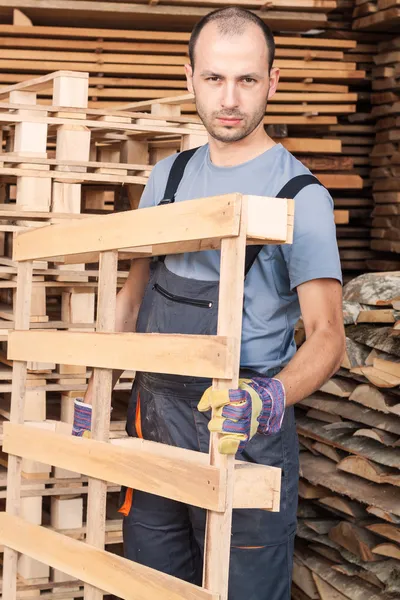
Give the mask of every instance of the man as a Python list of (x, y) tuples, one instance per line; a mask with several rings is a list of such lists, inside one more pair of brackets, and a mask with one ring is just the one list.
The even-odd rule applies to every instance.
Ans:
[[(282, 494), (279, 514), (260, 510), (235, 510), (233, 517), (229, 599), (236, 600), (290, 600), (290, 593), (298, 491), (298, 448), (293, 405), (320, 387), (338, 369), (345, 349), (341, 305), (341, 277), (331, 197), (300, 162), (265, 133), (263, 122), (267, 102), (276, 92), (280, 71), (273, 67), (274, 41), (270, 30), (255, 14), (240, 8), (225, 8), (210, 13), (195, 26), (190, 41), (190, 65), (185, 66), (188, 89), (195, 94), (197, 111), (207, 130), (209, 142), (185, 159), (187, 164), (176, 191), (168, 200), (183, 201), (233, 192), (275, 197), (289, 185), (296, 195), (294, 245), (265, 246), (247, 269), (244, 299), (240, 390), (230, 390), (216, 408), (216, 417), (210, 422), (210, 405), (216, 406), (216, 397), (209, 391), (211, 380), (149, 373), (137, 373), (128, 410), (127, 430), (130, 435), (200, 451), (208, 452), (209, 429), (222, 432), (220, 452), (236, 453), (243, 460), (282, 467)], [(126, 283), (117, 298), (117, 331), (215, 334), (218, 298), (219, 251), (206, 251), (169, 256), (151, 268), (149, 259), (134, 260)], [(204, 510), (138, 491), (124, 490), (122, 501), (125, 555), (130, 559), (201, 585), (205, 516)], [(177, 154), (160, 161), (154, 168), (138, 208), (155, 206), (162, 200)], [(77, 436), (90, 427), (91, 384), (83, 403), (77, 405), (74, 432)], [(296, 354), (294, 328), (301, 311), (307, 340)]]

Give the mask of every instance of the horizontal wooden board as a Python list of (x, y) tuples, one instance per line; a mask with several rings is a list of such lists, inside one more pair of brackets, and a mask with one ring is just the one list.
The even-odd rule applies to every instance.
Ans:
[[(186, 43), (189, 41), (190, 33), (181, 31), (152, 31), (136, 29), (110, 29), (91, 27), (70, 27), (52, 26), (50, 27), (38, 25), (28, 26), (4, 24), (0, 24), (0, 34), (19, 36), (26, 38), (37, 36), (48, 38), (56, 37), (73, 39), (80, 38), (88, 39), (97, 38), (118, 40), (119, 39), (125, 40), (148, 41), (166, 41)], [(356, 48), (357, 42), (353, 40), (304, 37), (293, 37), (276, 35), (275, 40), (277, 46), (284, 46), (314, 48), (326, 48), (345, 49)]]
[(94, 217), (65, 225), (54, 225), (22, 234), (14, 241), (14, 260), (23, 260), (104, 250), (128, 248), (135, 246), (146, 246), (154, 242), (161, 244), (211, 238), (223, 238), (237, 235), (239, 228), (239, 213), (241, 205), (241, 196), (237, 194), (230, 194), (223, 196), (177, 203), (163, 206), (146, 208), (141, 210)]
[[(161, 247), (164, 254), (190, 251), (190, 243), (196, 240), (216, 240), (237, 235), (239, 224), (239, 215), (243, 199), (248, 202), (249, 217), (247, 227), (248, 235), (252, 235), (265, 242), (285, 243), (291, 236), (293, 220), (289, 202), (283, 199), (249, 196), (242, 196), (238, 194), (227, 195), (187, 201), (133, 211), (100, 216), (73, 222), (48, 226), (19, 235), (14, 244), (14, 260), (25, 260), (100, 251), (148, 246)], [(264, 220), (257, 219), (255, 209), (263, 210)]]
[(61, 364), (89, 366), (114, 369), (129, 369), (140, 371), (229, 379), (232, 374), (230, 343), (228, 339), (220, 336), (204, 336), (169, 334), (114, 333), (100, 333), (65, 331), (14, 331), (9, 334), (8, 358), (15, 360), (50, 362)]
[(218, 600), (218, 596), (205, 589), (110, 553), (46, 528), (31, 524), (18, 517), (2, 512), (0, 516), (0, 543), (16, 550), (65, 573), (125, 600), (153, 600), (154, 596), (167, 600)]
[(6, 453), (47, 464), (50, 460), (52, 465), (108, 482), (122, 485), (212, 510), (223, 511), (225, 504), (225, 495), (223, 473), (218, 468), (205, 464), (199, 453), (175, 447), (164, 454), (163, 445), (136, 438), (127, 448), (122, 445), (108, 444), (90, 439), (72, 436), (45, 429), (39, 426), (21, 425), (5, 422), (3, 429), (3, 448)]

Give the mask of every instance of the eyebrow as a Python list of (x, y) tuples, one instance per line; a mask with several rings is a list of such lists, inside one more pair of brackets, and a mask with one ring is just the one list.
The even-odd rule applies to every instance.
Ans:
[[(247, 78), (261, 78), (261, 77), (258, 73), (254, 72), (250, 73), (246, 73), (241, 75), (237, 77), (238, 79)], [(212, 71), (206, 70), (200, 73), (201, 76), (209, 76), (224, 77), (220, 74)]]

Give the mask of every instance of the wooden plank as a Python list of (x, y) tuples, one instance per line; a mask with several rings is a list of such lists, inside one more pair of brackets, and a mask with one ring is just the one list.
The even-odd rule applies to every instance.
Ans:
[[(67, 224), (58, 224), (30, 231), (19, 235), (14, 242), (14, 260), (26, 260), (31, 258), (57, 257), (67, 255), (79, 255), (79, 261), (83, 262), (82, 256), (91, 248), (91, 255), (95, 252), (113, 249), (128, 249), (133, 252), (135, 247), (140, 247), (142, 255), (150, 241), (156, 242), (149, 255), (189, 252), (198, 249), (198, 244), (203, 249), (220, 247), (219, 239), (236, 235), (238, 218), (237, 209), (241, 199), (249, 205), (250, 218), (248, 235), (256, 234), (255, 240), (262, 240), (266, 243), (286, 243), (291, 237), (293, 229), (292, 204), (289, 200), (279, 202), (279, 211), (275, 198), (244, 196), (237, 194), (228, 195), (177, 203), (170, 205), (95, 217)], [(261, 207), (265, 218), (261, 224), (255, 215), (256, 207)], [(97, 235), (101, 228), (104, 232), (101, 236)], [(156, 241), (152, 230), (157, 232)], [(251, 243), (252, 237), (247, 240)]]
[[(11, 423), (4, 423), (4, 433), (3, 448), (5, 452), (46, 463), (50, 458), (54, 466), (81, 473), (100, 480), (123, 485), (204, 508), (220, 511), (224, 509), (225, 501), (224, 478), (216, 467), (203, 464), (203, 459), (191, 456), (185, 459), (188, 450), (176, 448), (174, 453), (170, 452), (164, 454), (163, 445), (137, 439), (127, 447), (84, 438), (79, 438), (28, 425), (15, 425)], [(147, 451), (149, 445), (158, 446)]]
[[(43, 26), (37, 25), (28, 27), (6, 24), (0, 24), (0, 34), (19, 36), (21, 35), (29, 39), (38, 36), (45, 38), (57, 37), (74, 39), (75, 38), (116, 39), (143, 41), (160, 41), (181, 42), (182, 44), (189, 41), (190, 36), (190, 32), (174, 31), (149, 31), (137, 29), (108, 29), (92, 27), (88, 28), (76, 27)], [(313, 48), (326, 48), (345, 49), (356, 48), (357, 42), (353, 40), (339, 39), (335, 39), (281, 36), (277, 35), (275, 41), (277, 46), (287, 46)]]
[[(144, 371), (210, 377), (229, 378), (232, 372), (232, 353), (230, 339), (223, 336), (207, 336), (167, 334), (115, 333), (101, 333), (66, 331), (32, 331), (26, 332), (14, 331), (9, 334), (8, 357), (14, 360), (33, 360), (43, 362), (55, 362), (59, 364), (76, 365), (116, 369), (131, 369), (135, 371)], [(185, 361), (181, 360), (185, 355)]]
[[(111, 332), (115, 331), (118, 252), (114, 250), (100, 254), (98, 299), (96, 332)], [(95, 369), (93, 376), (93, 397), (91, 433), (91, 439), (101, 442), (108, 442), (110, 429), (111, 401), (113, 374), (112, 369)], [(106, 522), (107, 482), (99, 479), (89, 479), (87, 515), (87, 532), (86, 543), (100, 549), (104, 549), (106, 534)], [(103, 593), (93, 586), (85, 586), (85, 600), (102, 600)]]
[(0, 541), (13, 547), (16, 551), (24, 553), (59, 570), (126, 600), (152, 600), (155, 596), (167, 600), (218, 600), (218, 595), (194, 585), (113, 554), (100, 550), (82, 542), (40, 526), (32, 525), (17, 517), (6, 513), (0, 513)]
[(125, 248), (135, 246), (145, 246), (155, 242), (161, 244), (172, 242), (181, 242), (215, 237), (220, 238), (238, 235), (239, 220), (236, 208), (241, 203), (241, 197), (238, 193), (229, 195), (177, 203), (169, 205), (96, 217), (77, 223), (47, 227), (21, 234), (15, 239), (13, 260), (25, 260), (33, 258), (83, 253), (89, 251), (101, 251)]
[[(17, 289), (15, 312), (15, 325), (20, 331), (29, 330), (32, 288), (32, 262), (27, 262), (18, 266)], [(27, 362), (18, 361), (13, 364), (11, 402), (10, 425), (17, 425), (23, 423), (25, 404), (25, 389), (27, 373)], [(11, 517), (19, 515), (21, 502), (21, 470), (22, 462), (19, 456), (9, 454), (7, 469), (7, 495), (6, 508), (7, 514)], [(18, 557), (17, 552), (12, 547), (5, 547), (4, 552), (2, 595), (10, 600), (16, 600), (17, 561)]]
[[(262, 465), (257, 465), (237, 460), (235, 462), (235, 480), (233, 504), (234, 508), (260, 508), (274, 512), (278, 512), (280, 504), (281, 474), (281, 469), (279, 468)], [(194, 469), (199, 464), (209, 466), (209, 458), (207, 454), (197, 452), (189, 451), (184, 454), (186, 461), (191, 461)], [(136, 438), (111, 439), (112, 445), (122, 446), (133, 453), (138, 446)], [(172, 461), (179, 455), (175, 447), (166, 445), (162, 445), (162, 455)], [(158, 444), (151, 442), (145, 442), (146, 452), (151, 453), (156, 459), (161, 451)]]
[(53, 170), (45, 171), (32, 170), (20, 168), (5, 168), (0, 166), (0, 174), (4, 177), (8, 176), (13, 177), (20, 177), (22, 176), (41, 179), (49, 178), (54, 180), (62, 180), (66, 182), (79, 183), (85, 182), (127, 184), (137, 184), (146, 185), (148, 178), (141, 176), (130, 176), (122, 174), (90, 173), (77, 172), (57, 171)]
[[(237, 389), (239, 382), (240, 354), (242, 327), (242, 309), (244, 289), (244, 278), (238, 275), (244, 272), (246, 248), (246, 238), (249, 204), (243, 202), (238, 237), (229, 239), (223, 241), (221, 247), (218, 323), (217, 334), (228, 336), (232, 339), (232, 359), (231, 363), (233, 370), (229, 378), (213, 378), (213, 389)], [(218, 467), (225, 481), (226, 497), (225, 511), (221, 514), (214, 511), (207, 513), (205, 537), (203, 577), (203, 587), (218, 593), (220, 600), (228, 600), (229, 565), (230, 561), (232, 525), (232, 516), (234, 489), (234, 455), (221, 455), (218, 448), (221, 435), (217, 433), (211, 433), (210, 437), (209, 456), (210, 464)]]

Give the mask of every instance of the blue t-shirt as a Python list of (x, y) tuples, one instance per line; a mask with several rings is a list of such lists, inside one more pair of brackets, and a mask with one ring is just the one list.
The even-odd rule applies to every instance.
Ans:
[[(265, 245), (248, 274), (245, 284), (240, 366), (252, 368), (262, 373), (285, 366), (295, 353), (294, 327), (300, 316), (300, 309), (296, 287), (307, 281), (320, 278), (333, 278), (342, 282), (340, 262), (336, 238), (332, 198), (325, 188), (316, 184), (307, 186), (295, 197), (294, 241), (292, 245)], [(176, 194), (176, 202), (230, 193), (275, 197), (289, 180), (298, 175), (310, 173), (308, 169), (279, 143), (254, 159), (232, 167), (218, 167), (211, 162), (208, 143), (195, 153), (188, 163)], [(179, 276), (200, 280), (214, 281), (219, 279), (220, 252), (214, 250), (166, 256), (165, 266)], [(176, 154), (162, 160), (154, 167), (141, 199), (139, 208), (156, 206), (163, 197), (168, 176)]]

